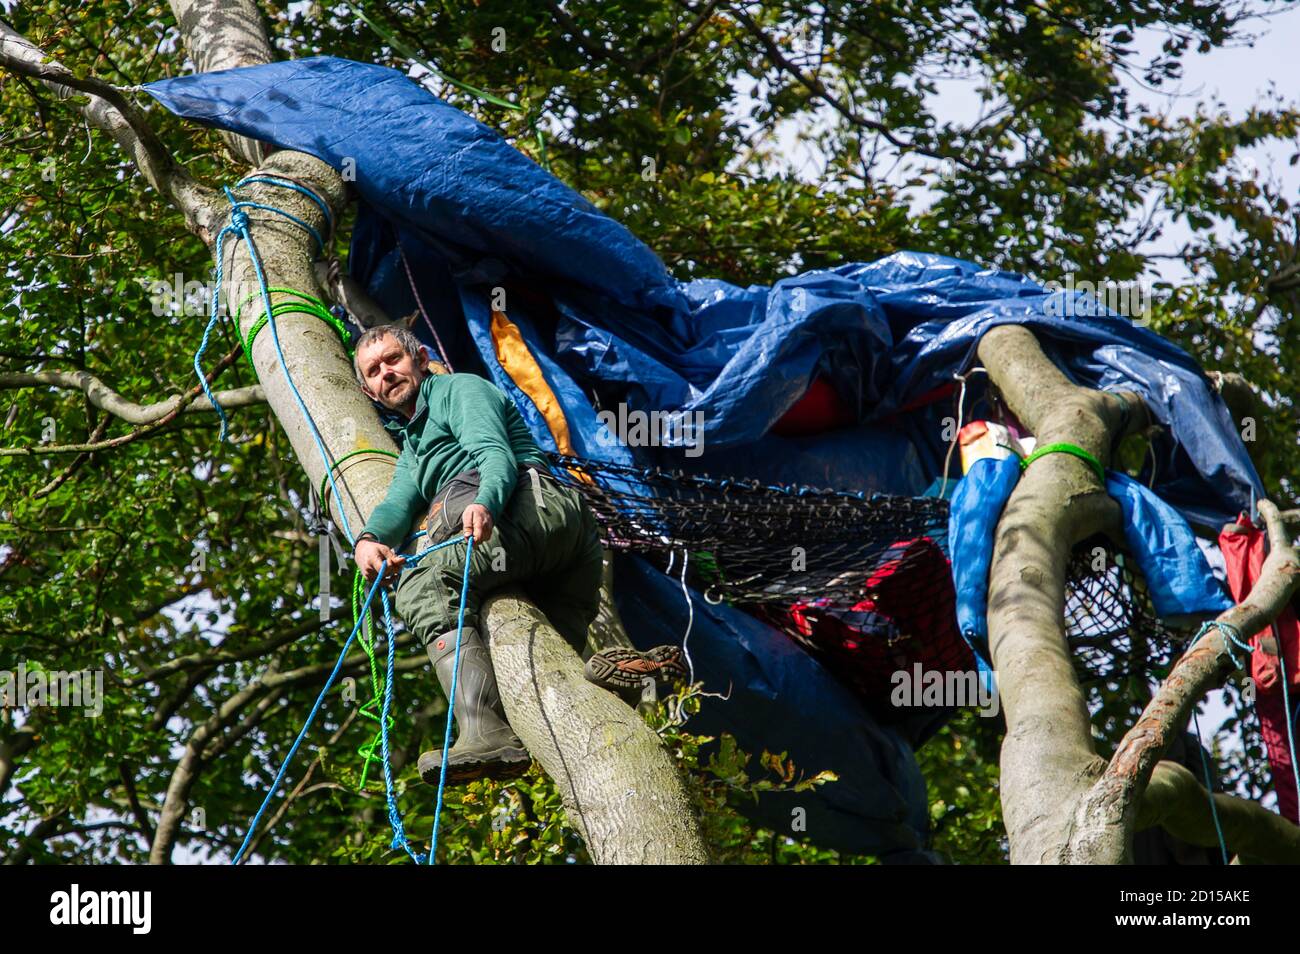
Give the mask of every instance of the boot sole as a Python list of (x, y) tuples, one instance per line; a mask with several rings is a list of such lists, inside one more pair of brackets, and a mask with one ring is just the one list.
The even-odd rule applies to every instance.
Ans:
[[(533, 760), (525, 751), (515, 748), (500, 749), (485, 760), (461, 761), (447, 766), (447, 783), (457, 785), (482, 779), (503, 780), (516, 778), (526, 773), (531, 766)], [(441, 777), (441, 751), (429, 754), (437, 755), (437, 761), (421, 759), (418, 765), (421, 778), (425, 783), (437, 787)]]
[(680, 646), (663, 645), (644, 652), (622, 647), (604, 650), (593, 655), (587, 662), (584, 669), (584, 675), (587, 680), (610, 691), (619, 691), (639, 688), (646, 677), (653, 678), (658, 684), (664, 684), (676, 679), (685, 679), (688, 673)]

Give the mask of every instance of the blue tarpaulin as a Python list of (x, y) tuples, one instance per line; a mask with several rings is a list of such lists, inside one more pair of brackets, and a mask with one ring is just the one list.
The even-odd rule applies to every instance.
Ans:
[[(412, 313), (421, 300), (454, 368), (486, 374), (512, 396), (542, 446), (612, 463), (652, 463), (787, 482), (918, 495), (940, 474), (945, 451), (941, 418), (953, 413), (951, 397), (936, 403), (932, 395), (974, 364), (974, 351), (984, 331), (1008, 322), (1031, 326), (1064, 373), (1083, 386), (1138, 391), (1166, 430), (1154, 441), (1154, 494), (1194, 523), (1215, 527), (1250, 508), (1263, 489), (1226, 409), (1190, 356), (1161, 337), (1070, 292), (1049, 293), (1031, 279), (929, 252), (900, 252), (876, 262), (846, 264), (746, 288), (715, 280), (676, 281), (650, 249), (622, 225), (511, 147), (498, 134), (393, 70), (330, 56), (158, 81), (144, 88), (169, 109), (192, 120), (314, 155), (345, 173), (360, 201), (348, 269), (393, 318)], [(900, 823), (924, 833), (924, 797), (915, 785), (913, 755), (835, 692), (804, 693), (802, 705), (784, 709), (794, 761), (820, 767), (863, 766), (855, 787), (870, 788), (870, 776), (908, 804), (859, 798), (853, 807), (819, 793), (827, 824), (809, 836), (851, 850), (896, 850)], [(681, 435), (664, 435), (663, 448), (631, 449), (610, 437), (597, 412), (620, 404), (633, 410), (674, 412), (702, 422), (693, 449)], [(778, 438), (771, 429), (816, 380), (827, 381), (857, 424), (827, 433)], [(761, 686), (719, 710), (722, 723), (739, 736), (747, 724), (771, 726), (770, 712), (752, 701), (768, 693), (815, 685), (801, 656), (775, 656)], [(755, 621), (720, 605), (695, 637), (700, 653), (726, 664)], [(661, 635), (686, 631), (685, 606), (661, 600), (662, 581), (639, 569), (619, 584), (622, 597), (654, 608)], [(528, 378), (502, 364), (506, 339), (522, 342), (529, 356)], [(496, 289), (507, 291), (506, 321), (493, 312)], [(985, 396), (978, 375), (968, 388), (972, 406)], [(837, 730), (847, 720), (863, 727), (859, 734)], [(418, 322), (415, 328), (431, 346), (435, 336)]]
[[(880, 421), (967, 369), (982, 332), (1004, 322), (1025, 323), (1041, 334), (1063, 369), (1078, 383), (1104, 389), (1133, 388), (1169, 430), (1157, 445), (1156, 492), (1190, 518), (1216, 527), (1250, 506), (1263, 489), (1224, 405), (1188, 354), (1144, 327), (1093, 307), (1089, 298), (1049, 292), (1027, 278), (935, 254), (902, 252), (873, 263), (851, 263), (745, 289), (716, 280), (674, 281), (652, 251), (617, 222), (510, 146), (498, 134), (391, 69), (329, 57), (316, 57), (161, 81), (145, 88), (172, 111), (198, 121), (317, 156), (340, 170), (351, 170), (361, 202), (388, 225), (387, 235), (372, 234), (352, 274), (367, 283), (404, 234), (421, 239), (437, 256), (434, 282), (449, 272), (464, 298), (467, 287), (481, 295), (509, 275), (544, 288), (558, 313), (545, 324), (544, 346), (557, 363), (554, 375), (626, 400), (633, 407), (703, 413), (706, 449), (744, 445), (758, 439), (804, 394), (815, 374), (825, 374), (865, 422)], [(588, 401), (574, 394), (564, 407), (571, 428), (592, 438), (599, 427)], [(932, 452), (942, 449), (942, 435), (912, 435)], [(459, 308), (430, 293), (442, 320)], [(1072, 308), (1087, 317), (1053, 317)], [(404, 294), (397, 286), (380, 298)]]
[[(1216, 579), (1190, 528), (1181, 515), (1147, 488), (1124, 474), (1106, 471), (1106, 490), (1120, 505), (1125, 540), (1148, 589), (1155, 613), (1162, 618), (1217, 615), (1234, 605)], [(987, 619), (987, 591), (996, 527), (1004, 508), (1021, 476), (1021, 459), (1014, 455), (1001, 460), (989, 458), (976, 461), (951, 495), (948, 536), (957, 601), (958, 627), (984, 669), (989, 667)]]

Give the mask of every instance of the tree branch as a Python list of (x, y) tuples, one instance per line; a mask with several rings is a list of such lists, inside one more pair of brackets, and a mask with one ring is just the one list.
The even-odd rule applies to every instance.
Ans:
[[(351, 609), (346, 607), (331, 608), (324, 620), (314, 617), (299, 625), (279, 633), (267, 640), (236, 651), (193, 653), (174, 658), (149, 671), (125, 681), (126, 686), (135, 686), (149, 682), (153, 682), (182, 670), (213, 668), (227, 663), (259, 658), (281, 647), (313, 632), (337, 620), (351, 617)], [(223, 645), (242, 637), (241, 627), (236, 626), (227, 631)]]
[(1252, 801), (1223, 793), (1213, 794), (1214, 814), (1210, 810), (1210, 795), (1187, 767), (1171, 761), (1160, 761), (1156, 765), (1150, 782), (1143, 794), (1136, 824), (1138, 830), (1158, 825), (1180, 840), (1205, 847), (1217, 847), (1219, 843), (1215, 822), (1215, 814), (1229, 851), (1248, 863), (1294, 864), (1300, 856), (1300, 828), (1281, 816)]
[(79, 77), (63, 65), (49, 60), (41, 50), (6, 24), (0, 21), (0, 65), (16, 74), (39, 80), (60, 99), (68, 100), (78, 93), (89, 94), (85, 100), (73, 103), (90, 124), (108, 133), (132, 158), (148, 182), (161, 194), (167, 197), (183, 214), (189, 229), (209, 244), (215, 233), (213, 226), (216, 210), (214, 191), (193, 179), (173, 158), (141, 114), (119, 89), (98, 79)]
[[(321, 764), (319, 753), (317, 758), (313, 760), (300, 781), (277, 808), (276, 812), (258, 831), (250, 842), (245, 857), (253, 857), (261, 843), (275, 828), (295, 801), (304, 794), (317, 788), (315, 785), (311, 790), (305, 789), (316, 770)], [(336, 744), (355, 720), (360, 712), (360, 706), (352, 710), (340, 726), (331, 736), (324, 748), (328, 748)]]
[[(0, 390), (48, 385), (61, 388), (80, 389), (95, 406), (132, 424), (142, 425), (154, 422), (179, 410), (186, 413), (214, 413), (215, 409), (205, 393), (200, 400), (191, 403), (184, 395), (176, 395), (165, 400), (147, 404), (140, 404), (126, 399), (104, 384), (97, 376), (85, 371), (41, 371), (37, 372), (0, 372)], [(265, 403), (265, 396), (260, 385), (214, 392), (223, 410)]]
[[(1165, 754), (1172, 739), (1187, 722), (1195, 705), (1213, 688), (1222, 684), (1234, 667), (1233, 656), (1240, 651), (1225, 644), (1226, 637), (1216, 628), (1209, 628), (1179, 659), (1135, 725), (1125, 735), (1106, 769), (1078, 805), (1069, 845), (1070, 856), (1096, 863), (1118, 863), (1125, 860), (1147, 787), (1158, 764)], [(1291, 544), (1279, 512), (1271, 502), (1263, 499), (1257, 506), (1267, 525), (1270, 548), (1258, 579), (1246, 599), (1219, 616), (1218, 620), (1249, 637), (1270, 625), (1300, 589), (1300, 557)], [(1183, 797), (1207, 798), (1203, 787), (1179, 783), (1153, 797), (1159, 800), (1158, 817), (1195, 818), (1195, 809), (1176, 802)], [(1276, 851), (1291, 851), (1286, 861), (1300, 861), (1300, 829), (1270, 812), (1260, 809), (1297, 832), (1287, 838), (1272, 842)], [(1257, 854), (1256, 829), (1227, 844), (1235, 852)], [(1218, 843), (1211, 828), (1209, 845)]]
[[(988, 594), (988, 631), (1007, 727), (1002, 753), (1002, 802), (1013, 862), (1059, 861), (1067, 836), (1071, 809), (1084, 787), (1105, 767), (1094, 748), (1090, 718), (1064, 631), (1065, 572), (1073, 544), (1102, 529), (1119, 528), (1119, 510), (1087, 463), (1069, 454), (1050, 454), (1035, 462), (1016, 485), (997, 525)], [(1146, 403), (1134, 392), (1123, 392), (1124, 402), (1114, 395), (1075, 385), (1046, 357), (1030, 329), (1017, 325), (1000, 325), (984, 334), (977, 353), (1008, 406), (1043, 446), (1057, 441), (1076, 444), (1105, 464), (1118, 437), (1147, 425)]]
[[(0, 457), (23, 456), (31, 457), (70, 453), (79, 453), (119, 447), (143, 438), (157, 432), (176, 420), (189, 404), (204, 391), (200, 385), (195, 385), (190, 391), (180, 397), (179, 402), (166, 414), (152, 423), (144, 425), (124, 435), (108, 440), (78, 444), (9, 448), (0, 448)], [(205, 377), (209, 384), (215, 379), (218, 374), (236, 360), (243, 350), (241, 344), (221, 359)]]
[(876, 132), (902, 152), (911, 152), (937, 159), (949, 160), (969, 169), (978, 170), (979, 165), (958, 154), (943, 153), (899, 138), (885, 124), (860, 115), (833, 95), (817, 77), (807, 75), (785, 56), (775, 41), (743, 10), (733, 5), (727, 9), (763, 47), (768, 56), (779, 69), (792, 77), (816, 97), (830, 106), (853, 125)]

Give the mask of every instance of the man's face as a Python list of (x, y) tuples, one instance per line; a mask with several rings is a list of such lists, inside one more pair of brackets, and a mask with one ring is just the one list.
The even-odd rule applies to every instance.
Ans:
[(358, 354), (358, 364), (365, 381), (363, 389), (367, 396), (393, 410), (403, 410), (409, 412), (414, 403), (421, 382), (428, 372), (428, 356), (422, 352), (417, 360), (407, 353), (393, 336), (386, 334), (364, 346)]

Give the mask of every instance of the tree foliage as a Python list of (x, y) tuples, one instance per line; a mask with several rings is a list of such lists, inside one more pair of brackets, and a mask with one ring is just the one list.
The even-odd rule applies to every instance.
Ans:
[[(1153, 323), (1210, 368), (1242, 372), (1268, 405), (1251, 450), (1275, 499), (1294, 505), (1300, 450), (1291, 370), (1300, 358), (1300, 222), (1278, 182), (1239, 160), (1244, 149), (1267, 144), (1294, 150), (1300, 113), (1276, 96), (1239, 118), (1209, 104), (1176, 119), (1136, 99), (1135, 84), (1168, 88), (1189, 55), (1243, 41), (1269, 8), (1232, 3), (1089, 0), (1018, 7), (986, 2), (688, 2), (682, 0), (456, 3), (272, 3), (263, 7), (280, 56), (330, 54), (410, 69), (407, 51), (440, 71), (425, 78), (431, 89), (502, 133), (647, 241), (678, 276), (756, 282), (908, 248), (954, 255), (1048, 279), (1159, 280), (1166, 262), (1186, 277), (1159, 287)], [(333, 619), (319, 625), (319, 548), (308, 530), (307, 489), (280, 427), (264, 407), (235, 412), (231, 444), (219, 445), (214, 417), (197, 413), (104, 450), (67, 450), (133, 434), (74, 389), (31, 388), (0, 393), (5, 453), (0, 476), (0, 669), (28, 659), (51, 669), (106, 669), (104, 717), (46, 709), (0, 715), (0, 754), (13, 765), (0, 815), (3, 852), (44, 861), (144, 861), (159, 805), (195, 732), (216, 717), (188, 794), (189, 816), (177, 857), (229, 857), (322, 682), (306, 677), (220, 718), (221, 705), (266, 672), (288, 673), (333, 657), (349, 623), (346, 574), (332, 561)], [(210, 281), (210, 256), (118, 149), (32, 80), (0, 73), (0, 240), (6, 277), (0, 301), (0, 371), (86, 370), (129, 399), (148, 404), (192, 387), (204, 296), (161, 304), (153, 283)], [(343, 723), (333, 705), (289, 781), (313, 774), (259, 852), (286, 862), (393, 862), (379, 774), (360, 786), (360, 748), (373, 736), (374, 722)], [(164, 4), (105, 0), (89, 4), (27, 3), (8, 12), (9, 23), (77, 73), (129, 87), (189, 70), (172, 15)], [(449, 862), (581, 861), (584, 853), (547, 781), (534, 774), (510, 789), (480, 784), (450, 796), (442, 844)], [(956, 721), (918, 754), (929, 778), (936, 845), (960, 863), (1002, 859), (994, 728), (972, 716)], [(736, 813), (743, 791), (766, 772), (758, 752), (745, 770), (726, 744), (710, 765), (688, 733), (672, 743), (694, 784), (718, 856), (740, 862), (832, 860), (834, 854), (753, 828)], [(414, 754), (442, 739), (442, 704), (426, 666), (399, 675), (396, 761), (417, 843), (431, 821), (413, 771)], [(180, 162), (209, 183), (238, 176), (215, 135), (153, 107), (147, 115)], [(978, 91), (979, 114), (953, 116), (942, 109), (954, 82)], [(257, 383), (241, 357), (221, 372), (218, 388)], [(1102, 702), (1124, 712), (1143, 689), (1110, 686)], [(210, 356), (231, 353), (239, 343), (223, 321)], [(519, 108), (497, 107), (466, 87), (488, 91)]]

